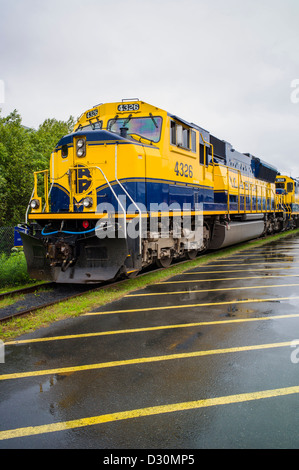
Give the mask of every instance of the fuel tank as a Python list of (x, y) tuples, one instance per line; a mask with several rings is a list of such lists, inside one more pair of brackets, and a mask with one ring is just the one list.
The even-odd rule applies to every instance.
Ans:
[(222, 224), (216, 223), (214, 230), (213, 237), (210, 243), (209, 249), (213, 250), (217, 250), (228, 246), (240, 243), (256, 238), (260, 237), (263, 233), (265, 228), (264, 221), (260, 220), (255, 221), (239, 222), (232, 222), (228, 224)]

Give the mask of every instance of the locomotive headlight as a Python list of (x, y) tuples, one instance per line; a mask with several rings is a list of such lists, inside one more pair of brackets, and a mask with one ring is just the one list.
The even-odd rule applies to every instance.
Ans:
[(85, 156), (86, 154), (86, 144), (85, 139), (80, 138), (80, 139), (77, 140), (76, 146), (76, 150), (77, 156), (81, 158)]
[(40, 207), (40, 203), (39, 200), (35, 199), (33, 199), (32, 201), (31, 199), (30, 206), (31, 208), (35, 210), (39, 208)]
[(83, 206), (86, 208), (91, 208), (93, 204), (93, 201), (91, 197), (86, 197), (83, 201)]

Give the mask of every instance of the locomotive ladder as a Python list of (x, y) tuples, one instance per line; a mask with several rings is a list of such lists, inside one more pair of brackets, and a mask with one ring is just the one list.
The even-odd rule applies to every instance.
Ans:
[[(118, 184), (133, 204), (136, 208), (139, 214), (139, 253), (141, 256), (142, 252), (142, 212), (141, 210), (134, 200), (119, 180), (117, 174), (117, 147), (118, 143), (116, 143), (115, 146), (115, 178)], [(126, 224), (126, 213), (125, 215), (125, 226)]]

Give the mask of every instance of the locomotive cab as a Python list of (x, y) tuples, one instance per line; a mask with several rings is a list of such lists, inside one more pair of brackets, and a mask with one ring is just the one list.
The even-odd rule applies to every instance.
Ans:
[(284, 175), (277, 175), (275, 184), (276, 188), (276, 193), (280, 203), (285, 213), (292, 217), (297, 228), (299, 225), (299, 181), (291, 177)]
[(38, 178), (42, 177), (41, 172), (35, 174), (35, 185), (30, 204), (31, 211), (28, 218), (36, 223), (30, 225), (30, 234), (23, 237), (24, 251), (31, 276), (38, 279), (50, 279), (59, 282), (98, 282), (113, 278), (120, 274), (133, 275), (142, 268), (142, 255), (141, 232), (142, 218), (146, 213), (146, 158), (159, 157), (159, 143), (163, 135), (163, 119), (159, 109), (142, 102), (98, 105), (82, 115), (75, 126), (73, 133), (63, 137), (58, 143), (51, 156), (50, 165), (50, 182), (48, 182), (48, 171), (44, 172), (44, 197), (38, 196)]

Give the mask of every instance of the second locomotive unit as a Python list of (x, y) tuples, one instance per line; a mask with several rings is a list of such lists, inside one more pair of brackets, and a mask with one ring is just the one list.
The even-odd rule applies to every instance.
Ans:
[(298, 182), (293, 181), (293, 186), (280, 187), (286, 180), (275, 167), (252, 155), (238, 152), (227, 142), (219, 139), (201, 127), (139, 100), (124, 100), (117, 103), (100, 104), (82, 114), (71, 133), (59, 141), (51, 156), (49, 170), (35, 173), (35, 185), (27, 211), (28, 233), (22, 236), (29, 274), (35, 279), (52, 280), (63, 283), (93, 283), (108, 280), (120, 276), (134, 276), (143, 268), (153, 263), (166, 268), (174, 258), (186, 257), (191, 259), (207, 249), (217, 249), (297, 225), (299, 210)]

